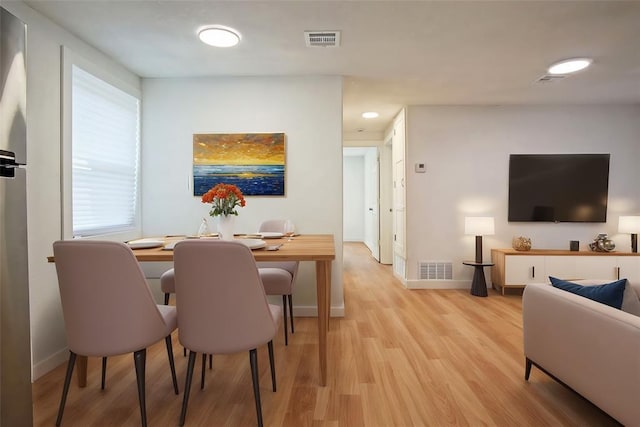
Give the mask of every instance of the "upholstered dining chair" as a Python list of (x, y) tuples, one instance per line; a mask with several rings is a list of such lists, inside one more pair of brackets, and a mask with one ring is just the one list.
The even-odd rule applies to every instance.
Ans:
[[(197, 353), (210, 354), (226, 354), (249, 350), (249, 355), (258, 425), (263, 426), (258, 376), (257, 347), (268, 344), (273, 392), (276, 390), (275, 368), (272, 341), (281, 318), (281, 307), (268, 304), (254, 259), (249, 248), (241, 242), (208, 240), (181, 241), (174, 247), (175, 285), (179, 330), (179, 339), (182, 345), (189, 350), (189, 355), (182, 408), (179, 422), (180, 426), (184, 425)], [(205, 387), (203, 375), (201, 387)]]
[[(175, 277), (174, 268), (171, 268), (163, 273), (160, 278), (160, 285), (161, 291), (164, 295), (164, 305), (169, 305), (170, 299), (171, 294), (175, 293)], [(186, 349), (183, 349), (183, 356), (187, 356)], [(210, 369), (212, 366), (212, 362), (210, 357)]]
[(70, 353), (56, 425), (61, 423), (72, 374), (77, 355), (103, 357), (103, 382), (106, 357), (133, 352), (136, 374), (142, 426), (146, 426), (145, 376), (146, 348), (163, 338), (166, 344), (174, 391), (178, 394), (171, 338), (171, 334), (177, 327), (177, 313), (175, 307), (156, 305), (143, 273), (131, 249), (123, 243), (104, 241), (70, 240), (54, 242), (53, 248), (68, 345)]
[[(259, 262), (257, 263), (266, 293), (268, 295), (282, 295), (284, 320), (284, 329), (285, 345), (288, 345), (287, 318), (287, 305), (289, 313), (291, 333), (294, 334), (294, 320), (292, 302), (292, 294), (297, 275), (299, 263), (296, 261), (281, 261), (279, 262)], [(259, 227), (258, 232), (277, 232), (285, 234), (288, 220), (283, 219), (264, 220)]]
[[(284, 320), (283, 330), (285, 341), (285, 345), (288, 345), (287, 315), (289, 313), (291, 333), (294, 334), (294, 321), (292, 303), (292, 298), (293, 288), (297, 275), (299, 262), (295, 261), (289, 262), (258, 262), (259, 272), (261, 278), (267, 295), (282, 295)], [(175, 276), (174, 269), (172, 268), (163, 273), (160, 278), (160, 284), (161, 290), (164, 295), (164, 301), (165, 305), (169, 305), (170, 295), (175, 293)], [(260, 225), (259, 232), (277, 232), (284, 233), (287, 220), (269, 220), (264, 222)], [(211, 369), (212, 363), (211, 358), (209, 358), (209, 366)], [(287, 314), (287, 305), (289, 312)]]

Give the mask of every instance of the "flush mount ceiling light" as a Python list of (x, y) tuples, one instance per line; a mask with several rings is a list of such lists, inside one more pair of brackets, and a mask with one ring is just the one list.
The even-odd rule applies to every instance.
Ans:
[(363, 114), (362, 112), (362, 117), (366, 119), (368, 119), (377, 118), (379, 115), (379, 113), (375, 112), (364, 112)]
[(241, 38), (239, 33), (235, 30), (231, 28), (218, 25), (214, 25), (203, 28), (198, 33), (199, 39), (204, 43), (216, 47), (231, 47), (237, 45)]
[(592, 63), (592, 59), (588, 58), (572, 58), (557, 62), (552, 65), (548, 68), (548, 73), (554, 75), (568, 74), (576, 72), (582, 70), (586, 68)]

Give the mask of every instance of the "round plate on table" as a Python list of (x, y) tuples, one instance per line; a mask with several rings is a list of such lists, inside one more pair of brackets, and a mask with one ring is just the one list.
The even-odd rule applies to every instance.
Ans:
[(280, 238), (284, 237), (284, 234), (280, 232), (260, 232), (256, 234), (260, 234), (263, 239), (273, 239)]
[(144, 238), (142, 239), (138, 239), (127, 242), (128, 246), (132, 249), (138, 249), (153, 248), (163, 246), (165, 242), (162, 240), (150, 238)]
[(235, 241), (239, 242), (244, 244), (251, 249), (258, 249), (263, 248), (266, 246), (266, 242), (264, 240), (260, 239), (236, 239)]

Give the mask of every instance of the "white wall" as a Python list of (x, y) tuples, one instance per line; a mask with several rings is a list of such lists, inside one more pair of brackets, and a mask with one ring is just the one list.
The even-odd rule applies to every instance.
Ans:
[(365, 193), (364, 156), (345, 155), (343, 159), (343, 228), (344, 232), (343, 241), (363, 242), (365, 237)]
[[(461, 264), (462, 260), (474, 258), (474, 236), (464, 236), (464, 216), (469, 215), (495, 216), (497, 235), (484, 237), (484, 259), (490, 259), (490, 248), (510, 248), (512, 237), (522, 235), (531, 237), (534, 249), (568, 249), (569, 240), (579, 240), (582, 251), (598, 232), (609, 233), (620, 250), (630, 251), (629, 236), (616, 233), (619, 215), (640, 214), (640, 106), (521, 106), (438, 107), (419, 106), (408, 108), (407, 214), (408, 270), (407, 276), (413, 287), (430, 286), (416, 281), (418, 261), (451, 260), (458, 285), (469, 286), (473, 270)], [(508, 186), (508, 160), (511, 153), (611, 153), (607, 223), (586, 224), (570, 223), (508, 223), (507, 218)], [(418, 174), (412, 170), (416, 162), (426, 162), (426, 173)]]
[(60, 93), (61, 45), (65, 45), (78, 54), (92, 61), (133, 87), (140, 87), (139, 78), (21, 2), (3, 2), (3, 7), (27, 24), (27, 153), (28, 163), (27, 180), (28, 236), (32, 362), (32, 378), (35, 380), (68, 358), (55, 266), (46, 262), (46, 257), (52, 254), (52, 243), (61, 238), (60, 143)]
[[(236, 220), (236, 229), (241, 232), (254, 232), (262, 220), (272, 218), (291, 218), (300, 234), (331, 233), (335, 236), (336, 256), (332, 272), (332, 314), (343, 314), (342, 262), (342, 79), (338, 77), (307, 77), (291, 78), (269, 77), (230, 77), (191, 79), (143, 79), (143, 112), (142, 189), (143, 231), (144, 235), (191, 234), (196, 232), (202, 217), (208, 215), (208, 207), (193, 195), (191, 187), (192, 159), (192, 134), (198, 133), (274, 132), (279, 131), (286, 133), (286, 197), (248, 197), (246, 207), (241, 209)], [(298, 315), (316, 315), (315, 269), (311, 263), (302, 263), (294, 293), (294, 304)]]

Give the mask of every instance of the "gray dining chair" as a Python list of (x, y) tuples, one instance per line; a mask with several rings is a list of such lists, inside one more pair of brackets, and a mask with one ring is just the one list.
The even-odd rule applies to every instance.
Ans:
[[(258, 262), (259, 272), (261, 278), (267, 295), (282, 295), (284, 320), (283, 325), (283, 330), (285, 341), (285, 345), (288, 345), (287, 314), (289, 314), (289, 321), (292, 335), (294, 332), (294, 321), (292, 301), (292, 294), (297, 275), (299, 263), (296, 261), (288, 261), (286, 262)], [(169, 304), (170, 295), (175, 293), (175, 274), (173, 268), (164, 272), (160, 278), (160, 284), (161, 290), (164, 295), (164, 301), (165, 305)], [(258, 232), (276, 232), (285, 233), (285, 225), (287, 221), (278, 219), (265, 221), (261, 223)], [(211, 356), (209, 359), (209, 367), (212, 367)]]
[[(280, 261), (276, 262), (257, 262), (265, 290), (267, 295), (282, 295), (284, 322), (284, 329), (285, 345), (288, 345), (287, 318), (287, 305), (289, 313), (291, 333), (294, 334), (294, 321), (292, 299), (293, 289), (297, 276), (299, 262), (295, 261)], [(273, 219), (264, 221), (259, 226), (258, 232), (277, 232), (285, 234), (286, 232), (285, 226), (288, 220), (284, 219)]]
[[(226, 354), (249, 350), (249, 355), (258, 425), (263, 426), (258, 374), (257, 347), (267, 344), (271, 370), (272, 390), (276, 392), (276, 384), (273, 348), (273, 339), (281, 319), (281, 307), (268, 304), (255, 261), (249, 248), (240, 242), (208, 240), (182, 241), (175, 245), (174, 253), (176, 304), (178, 314), (179, 338), (182, 345), (189, 350), (189, 355), (182, 408), (179, 422), (180, 426), (184, 425), (197, 353), (208, 354)], [(200, 388), (204, 388), (204, 370)]]
[(179, 392), (176, 378), (171, 338), (171, 334), (177, 327), (177, 312), (175, 307), (156, 305), (143, 273), (131, 249), (123, 243), (104, 241), (71, 240), (54, 242), (53, 248), (67, 339), (70, 354), (56, 424), (61, 424), (72, 374), (77, 356), (103, 357), (103, 388), (106, 357), (133, 352), (142, 425), (146, 427), (145, 378), (146, 348), (164, 338), (166, 345), (175, 395)]

